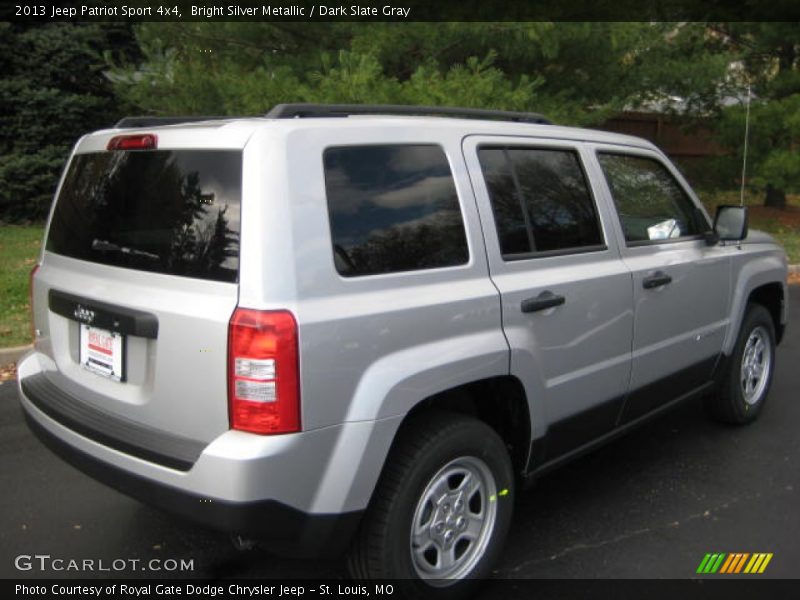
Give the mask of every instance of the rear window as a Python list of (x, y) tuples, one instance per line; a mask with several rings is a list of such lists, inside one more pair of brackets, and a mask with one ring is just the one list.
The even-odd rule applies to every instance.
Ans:
[(460, 265), (468, 262), (468, 249), (463, 221), (452, 173), (443, 149), (434, 145), (376, 145), (328, 148), (324, 154), (325, 177), (335, 265), (341, 276), (353, 276), (419, 270)]
[(106, 152), (76, 155), (72, 160), (55, 207), (46, 247), (48, 251), (74, 258), (108, 265), (167, 274), (229, 282), (237, 281), (238, 274), (242, 162), (241, 151), (217, 150), (153, 151)]

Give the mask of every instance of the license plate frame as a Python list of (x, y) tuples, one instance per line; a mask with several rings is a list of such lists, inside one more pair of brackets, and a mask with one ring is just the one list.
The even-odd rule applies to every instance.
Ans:
[(79, 361), (82, 367), (97, 375), (119, 382), (125, 382), (125, 370), (126, 336), (117, 332), (80, 323), (79, 348)]

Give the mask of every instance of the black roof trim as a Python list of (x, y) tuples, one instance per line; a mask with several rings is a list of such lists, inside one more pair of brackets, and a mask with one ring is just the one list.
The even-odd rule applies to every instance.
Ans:
[[(541, 124), (552, 124), (552, 122), (539, 113), (484, 109), (432, 106), (398, 105), (287, 103), (274, 106), (265, 116), (274, 119), (340, 117), (354, 115), (395, 115), (418, 116), (441, 116), (459, 118), (495, 120)], [(130, 116), (119, 119), (114, 128), (140, 128), (208, 121), (228, 120), (249, 117), (237, 116)]]
[(272, 108), (265, 116), (269, 118), (282, 119), (291, 118), (344, 117), (357, 114), (380, 115), (441, 116), (464, 118), (511, 121), (541, 124), (552, 124), (549, 120), (540, 114), (536, 113), (468, 108), (403, 105), (332, 104), (296, 103), (298, 104), (279, 104)]

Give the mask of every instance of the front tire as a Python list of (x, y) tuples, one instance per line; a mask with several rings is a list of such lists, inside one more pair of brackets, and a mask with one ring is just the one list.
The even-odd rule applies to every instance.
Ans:
[(726, 371), (723, 375), (719, 389), (708, 401), (709, 412), (717, 420), (731, 424), (744, 424), (754, 421), (760, 413), (766, 401), (771, 384), (775, 361), (775, 331), (771, 315), (761, 304), (750, 304), (746, 311), (735, 347)]
[(487, 576), (501, 550), (510, 525), (514, 492), (511, 462), (503, 442), (496, 432), (482, 422), (456, 413), (436, 412), (417, 417), (404, 425), (389, 455), (369, 508), (348, 558), (348, 566), (352, 575), (359, 579), (395, 579), (405, 597), (432, 596), (442, 598), (457, 598), (469, 593), (476, 580)]

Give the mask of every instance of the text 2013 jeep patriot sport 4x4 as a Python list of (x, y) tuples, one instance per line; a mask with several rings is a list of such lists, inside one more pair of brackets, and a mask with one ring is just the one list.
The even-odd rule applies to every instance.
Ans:
[(754, 420), (764, 406), (786, 317), (786, 256), (768, 235), (747, 230), (746, 208), (721, 207), (713, 223), (679, 172), (657, 148), (639, 138), (552, 125), (534, 114), (396, 107), (280, 105), (263, 118), (195, 120), (124, 119), (116, 128), (87, 135), (77, 143), (56, 194), (41, 258), (31, 280), (36, 348), (17, 366), (21, 400), (30, 428), (66, 460), (127, 494), (218, 528), (262, 539), (280, 553), (346, 550), (355, 577), (402, 579), (407, 589), (453, 594), (488, 572), (505, 539), (520, 484), (689, 397), (703, 396), (712, 415), (731, 424)]

